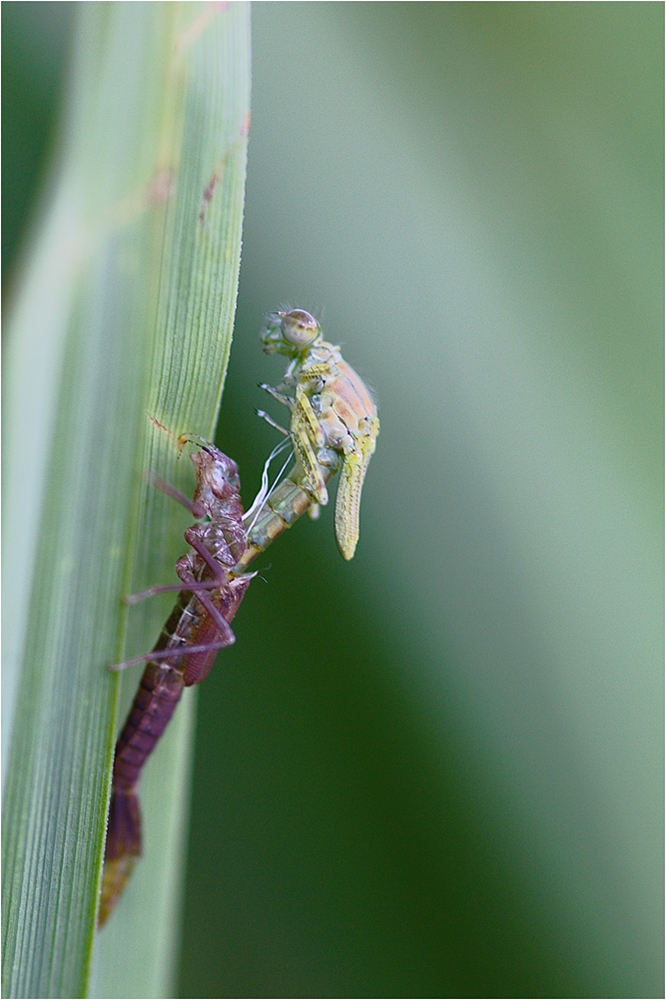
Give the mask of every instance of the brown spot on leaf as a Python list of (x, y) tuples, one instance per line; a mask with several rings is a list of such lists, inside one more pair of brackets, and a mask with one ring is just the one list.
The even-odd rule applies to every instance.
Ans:
[(170, 429), (154, 416), (146, 412), (146, 415), (151, 423), (173, 440), (174, 438), (174, 433)]
[(222, 160), (218, 165), (213, 173), (205, 190), (203, 195), (201, 208), (199, 214), (199, 221), (203, 223), (206, 211), (212, 199), (215, 188), (223, 171), (224, 161)]

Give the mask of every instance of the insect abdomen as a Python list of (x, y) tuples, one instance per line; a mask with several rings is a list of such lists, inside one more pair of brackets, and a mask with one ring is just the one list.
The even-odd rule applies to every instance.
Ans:
[(142, 768), (166, 727), (182, 694), (184, 686), (182, 674), (171, 667), (149, 662), (145, 669), (129, 715), (117, 743), (113, 774), (114, 789), (133, 789), (138, 782)]

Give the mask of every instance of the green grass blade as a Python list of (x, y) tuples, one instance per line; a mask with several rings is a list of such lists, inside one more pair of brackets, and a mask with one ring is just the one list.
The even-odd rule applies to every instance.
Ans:
[[(167, 608), (160, 599), (127, 613), (120, 595), (151, 582), (171, 580), (188, 515), (145, 483), (147, 468), (190, 493), (193, 480), (189, 461), (178, 461), (177, 436), (190, 432), (212, 435), (230, 347), (239, 265), (249, 97), (249, 10), (247, 4), (80, 4), (75, 55), (58, 170), (44, 220), (33, 240), (9, 325), (5, 378), (5, 491), (6, 667), (4, 684), (9, 742), (3, 825), (3, 995), (79, 997), (89, 993), (107, 797), (121, 681), (104, 669), (109, 662), (150, 649)], [(95, 990), (101, 996), (167, 996), (176, 947), (179, 877), (193, 700), (187, 698), (142, 784), (147, 848), (135, 881), (100, 937)], [(137, 672), (122, 681), (124, 705), (137, 681)]]

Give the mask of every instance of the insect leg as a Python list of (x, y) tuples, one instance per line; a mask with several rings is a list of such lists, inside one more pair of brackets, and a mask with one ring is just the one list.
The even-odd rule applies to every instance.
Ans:
[(291, 409), (293, 409), (294, 401), (292, 397), (265, 383), (260, 383), (259, 387), (268, 393), (277, 401)]
[(228, 647), (235, 642), (235, 636), (225, 621), (231, 639), (225, 638), (218, 641), (197, 645), (185, 645), (154, 651), (114, 664), (109, 665), (107, 669), (112, 672), (118, 672), (145, 662), (158, 662), (164, 660), (176, 659), (193, 654), (201, 654)]
[[(235, 636), (228, 623), (220, 611), (204, 592), (196, 592), (195, 596), (204, 609), (211, 617), (226, 640), (225, 645), (232, 645), (235, 641)], [(186, 574), (183, 574), (183, 580), (188, 586), (190, 590), (189, 584), (196, 582), (192, 576), (188, 582)]]
[(307, 489), (315, 502), (324, 505), (328, 503), (328, 494), (319, 459), (319, 452), (324, 446), (324, 435), (306, 393), (299, 385), (297, 389), (296, 406), (292, 415), (291, 432), (294, 445), (294, 449), (303, 468), (307, 482)]
[(204, 593), (199, 593), (195, 595), (202, 606), (208, 613), (221, 631), (224, 638), (221, 648), (227, 645), (232, 645), (235, 641), (235, 636), (228, 623), (222, 614)]
[(309, 396), (301, 385), (298, 385), (296, 389), (296, 411), (300, 413), (307, 424), (309, 428), (313, 442), (319, 450), (323, 448), (325, 441), (324, 434), (319, 420), (312, 407)]
[(268, 424), (281, 433), (286, 436), (289, 436), (289, 431), (284, 428), (270, 417), (270, 415), (264, 411), (256, 408), (256, 414), (267, 422)]
[(202, 517), (205, 512), (203, 508), (198, 504), (194, 503), (183, 494), (175, 487), (163, 480), (152, 471), (147, 474), (148, 481), (156, 488), (179, 503), (192, 513), (194, 517), (198, 518)]
[(186, 589), (181, 583), (177, 584), (153, 586), (139, 592), (124, 597), (124, 603), (131, 606), (145, 600), (162, 593), (181, 591), (187, 589), (193, 592), (200, 590), (213, 590), (219, 588), (219, 582), (216, 580), (205, 580), (189, 584)]
[(326, 363), (314, 364), (302, 369), (299, 373), (299, 381), (306, 381), (319, 380), (326, 376), (330, 376), (340, 370), (330, 362)]
[[(196, 527), (188, 530), (184, 533), (187, 541), (201, 557), (213, 574), (214, 578), (217, 583), (218, 587), (225, 583), (227, 578), (227, 571), (213, 556), (200, 538)], [(181, 574), (177, 565), (176, 570), (182, 581), (188, 584), (186, 588), (196, 593), (197, 587), (198, 581), (186, 571)], [(229, 566), (233, 565), (233, 558), (229, 556)]]

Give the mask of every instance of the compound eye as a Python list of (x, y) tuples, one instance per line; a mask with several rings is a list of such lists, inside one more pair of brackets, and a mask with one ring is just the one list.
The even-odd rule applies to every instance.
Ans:
[(282, 316), (282, 330), (285, 340), (291, 344), (300, 348), (308, 346), (319, 336), (320, 328), (318, 323), (311, 314), (303, 310), (292, 310)]

